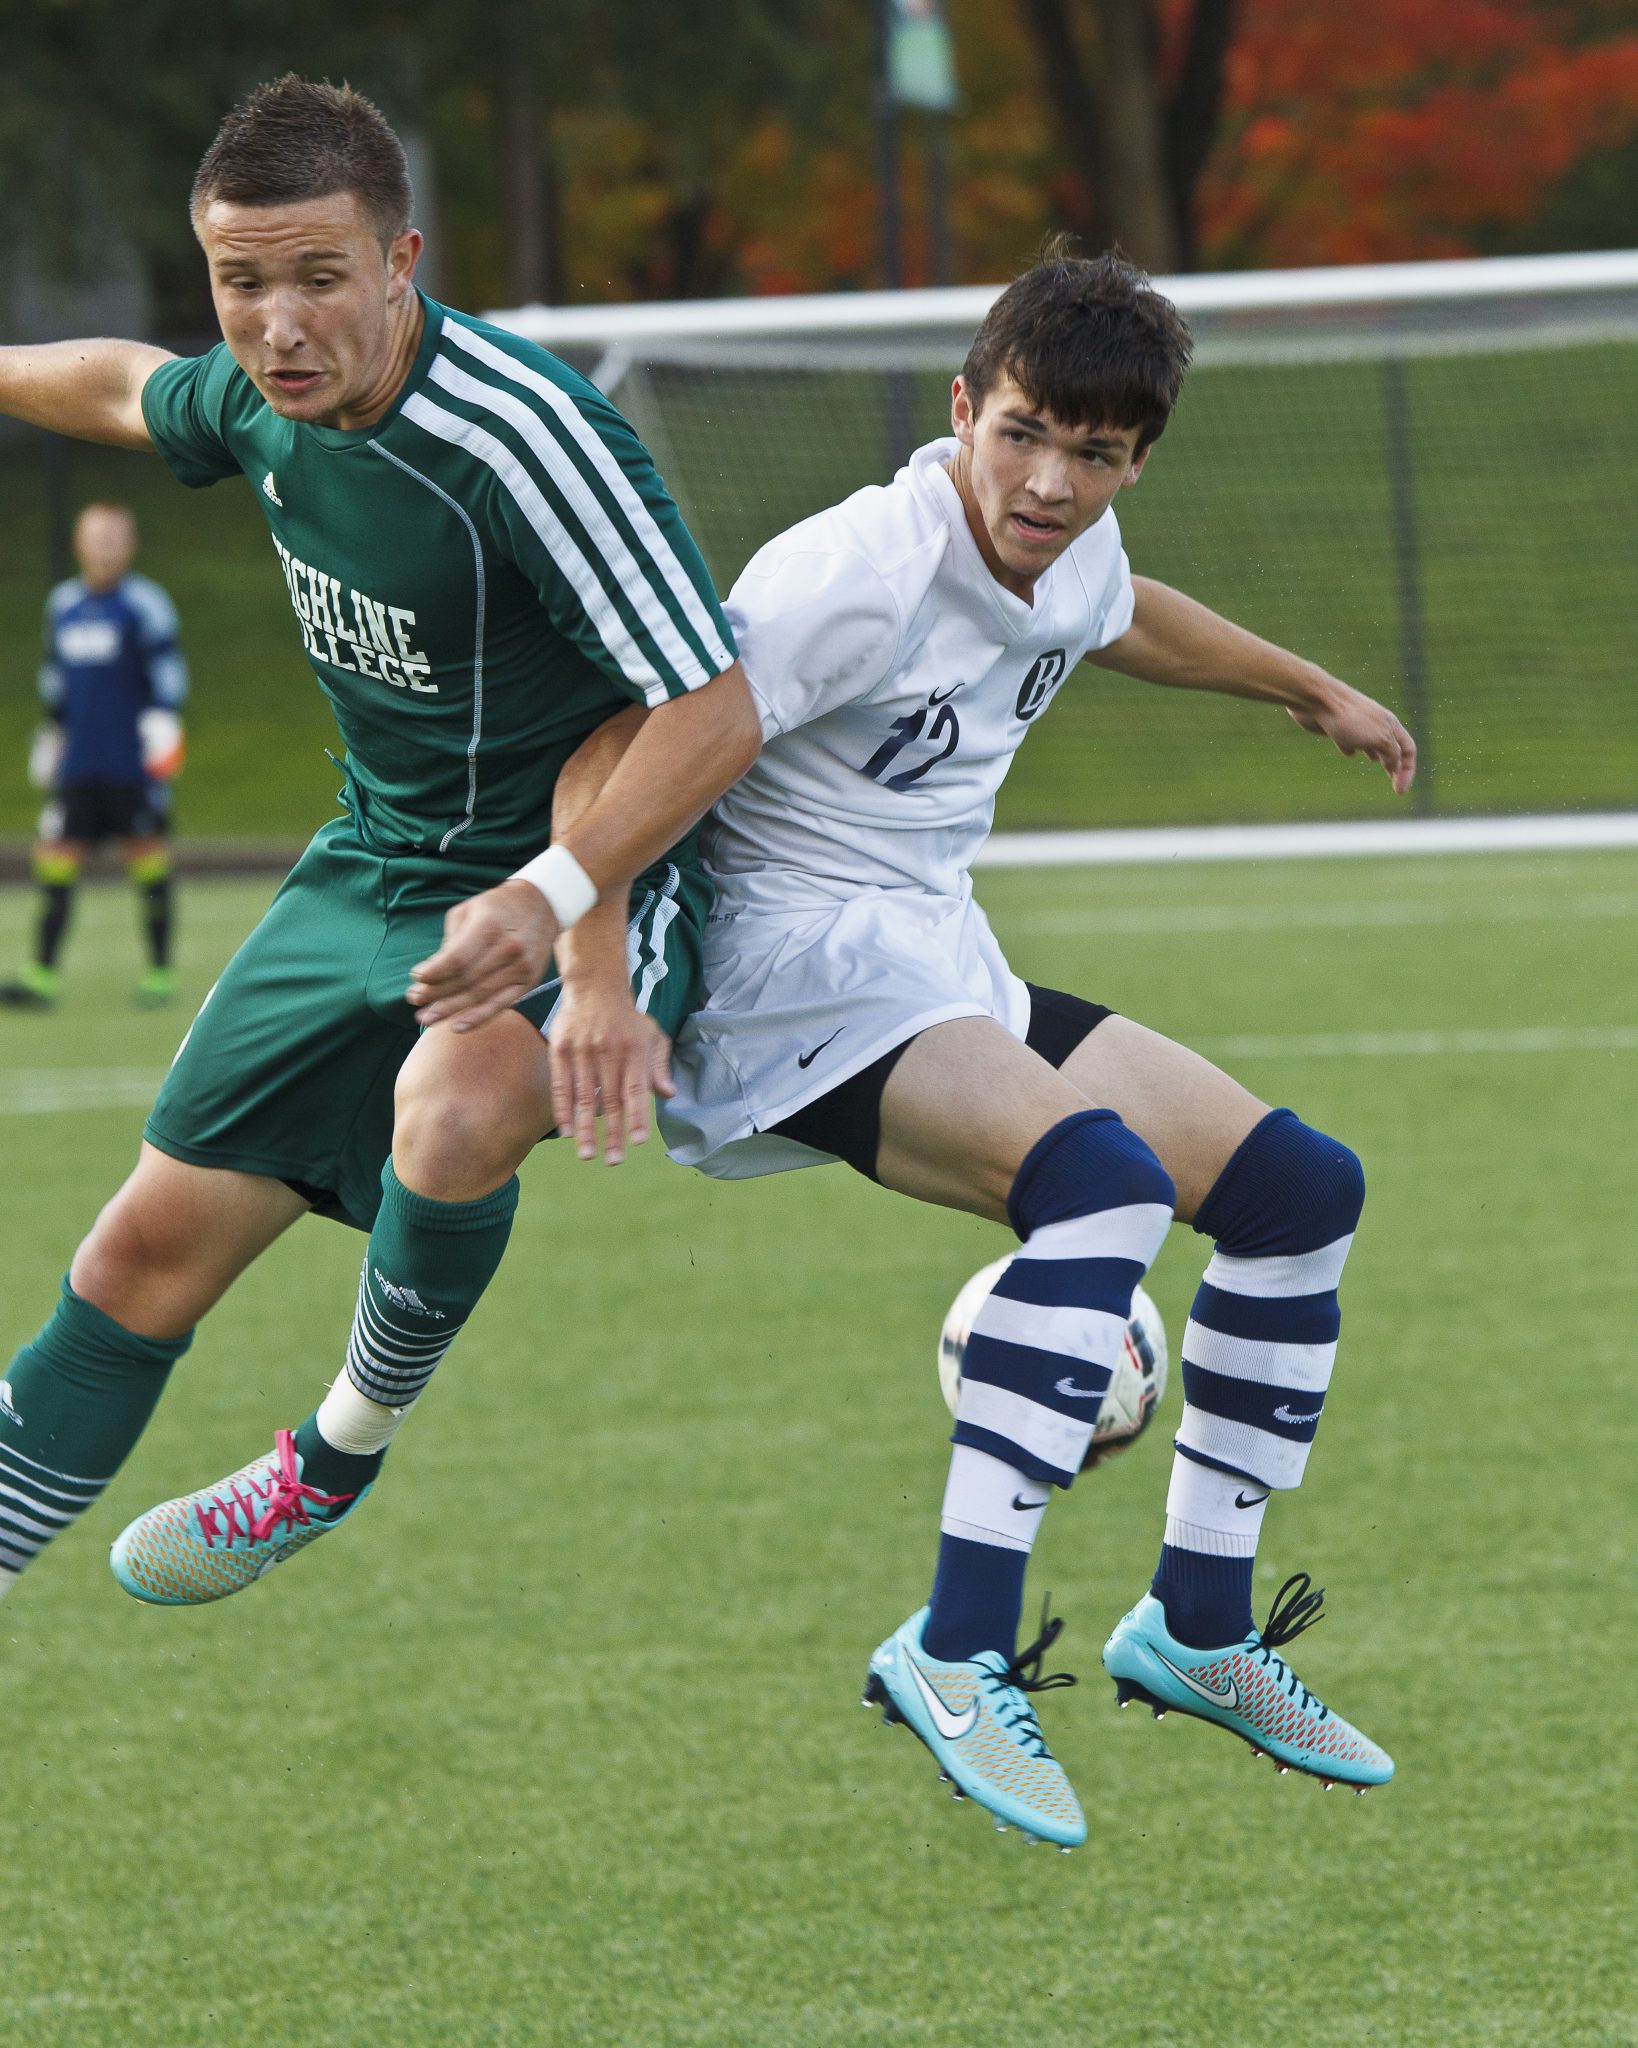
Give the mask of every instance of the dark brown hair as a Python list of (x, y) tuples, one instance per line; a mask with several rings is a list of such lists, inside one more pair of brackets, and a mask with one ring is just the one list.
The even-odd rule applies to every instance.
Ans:
[(1036, 264), (1008, 287), (991, 308), (968, 351), (962, 375), (976, 414), (999, 378), (1010, 375), (1033, 403), (1067, 426), (1140, 428), (1137, 453), (1159, 438), (1176, 403), (1192, 353), (1190, 330), (1175, 306), (1115, 250), (1090, 259), (1073, 256), (1071, 238), (1059, 234), (1044, 244)]
[(195, 225), (213, 200), (249, 205), (276, 205), (351, 193), (359, 199), (385, 249), (409, 225), (413, 198), (403, 146), (375, 103), (348, 86), (309, 81), (292, 73), (255, 89), (225, 117), (197, 172), (189, 201)]

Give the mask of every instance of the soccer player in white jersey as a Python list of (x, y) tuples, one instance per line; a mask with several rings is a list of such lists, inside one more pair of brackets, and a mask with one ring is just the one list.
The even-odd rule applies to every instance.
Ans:
[[(1156, 684), (1223, 691), (1280, 707), (1344, 752), (1377, 760), (1402, 792), (1414, 775), (1414, 743), (1391, 712), (1323, 671), (1127, 569), (1113, 503), (1138, 480), (1176, 399), (1191, 345), (1174, 307), (1118, 259), (1073, 260), (1056, 248), (1001, 296), (974, 342), (953, 394), (953, 437), (920, 449), (888, 487), (866, 489), (773, 539), (749, 562), (727, 605), (764, 729), (761, 759), (717, 805), (706, 853), (719, 895), (706, 942), (707, 1000), (678, 1039), (675, 1098), (661, 1115), (672, 1156), (728, 1179), (842, 1159), (893, 1190), (1011, 1223), (1022, 1248), (978, 1317), (966, 1355), (932, 1596), (871, 1658), (867, 1694), (924, 1739), (956, 1786), (1032, 1836), (1070, 1845), (1085, 1837), (1081, 1811), (1028, 1703), (1058, 1624), (1015, 1653), (1026, 1559), (1048, 1499), (1081, 1470), (1138, 1282), (1175, 1216), (1216, 1241), (1182, 1346), (1185, 1399), (1157, 1576), (1104, 1650), (1121, 1692), (1219, 1722), (1286, 1766), (1363, 1786), (1391, 1775), (1390, 1758), (1314, 1698), (1276, 1653), (1318, 1610), (1302, 1581), (1258, 1632), (1250, 1610), (1253, 1553), (1269, 1492), (1299, 1483), (1320, 1415), (1338, 1334), (1336, 1286), (1364, 1196), (1360, 1163), (1345, 1146), (1262, 1102), (1191, 1051), (1077, 996), (1029, 986), (1011, 972), (974, 900), (968, 872), (1014, 752), (1082, 658)], [(588, 742), (574, 785), (615, 755), (628, 712)]]

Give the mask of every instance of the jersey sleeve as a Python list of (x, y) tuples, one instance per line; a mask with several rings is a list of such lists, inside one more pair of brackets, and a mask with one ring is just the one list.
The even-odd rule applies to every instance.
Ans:
[(893, 593), (874, 565), (856, 550), (782, 546), (777, 540), (754, 557), (734, 586), (726, 606), (767, 739), (808, 722), (841, 705), (864, 697), (894, 669), (903, 627)]
[(179, 481), (192, 488), (202, 488), (240, 472), (240, 465), (227, 444), (225, 421), (228, 399), (235, 380), (244, 376), (223, 343), (204, 356), (172, 359), (153, 371), (142, 388), (141, 403), (145, 423), (155, 447)]
[(188, 695), (188, 672), (179, 646), (179, 623), (173, 602), (161, 587), (144, 578), (132, 577), (128, 583), (128, 595), (136, 620), (150, 704), (173, 710), (180, 709)]
[(485, 387), (482, 397), (500, 432), (470, 422), (470, 444), (496, 477), (494, 500), (504, 551), (534, 587), (554, 626), (592, 661), (621, 692), (652, 707), (704, 685), (734, 664), (735, 642), (700, 552), (640, 439), (600, 394), (570, 391), (522, 363), (509, 362), (509, 384)]

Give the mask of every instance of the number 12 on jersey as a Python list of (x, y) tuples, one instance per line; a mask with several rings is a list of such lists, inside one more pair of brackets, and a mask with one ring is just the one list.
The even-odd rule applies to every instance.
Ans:
[[(904, 792), (954, 753), (960, 741), (960, 727), (955, 712), (948, 704), (930, 705), (892, 721), (888, 737), (860, 771), (869, 779), (880, 781), (885, 788)], [(942, 741), (938, 751), (916, 766), (893, 773), (888, 772), (905, 749), (922, 738), (936, 745)]]

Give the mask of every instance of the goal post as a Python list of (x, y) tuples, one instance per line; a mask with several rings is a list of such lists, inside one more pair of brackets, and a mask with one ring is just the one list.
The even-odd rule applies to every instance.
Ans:
[[(1156, 279), (1191, 322), (1197, 354), (1178, 409), (1141, 482), (1116, 503), (1133, 569), (1175, 584), (1250, 628), (1298, 649), (1401, 711), (1423, 748), (1417, 807), (1449, 814), (1623, 808), (1638, 803), (1638, 667), (1631, 624), (1638, 583), (1638, 251)], [(647, 440), (723, 589), (764, 538), (861, 486), (886, 480), (911, 447), (948, 429), (949, 384), (999, 287), (599, 308), (521, 308), (489, 316), (574, 361), (606, 390)], [(1380, 776), (1335, 759), (1260, 708), (1150, 689), (1086, 669), (1021, 756), (999, 808), (1002, 822), (1028, 826), (1127, 825), (1403, 815)]]

